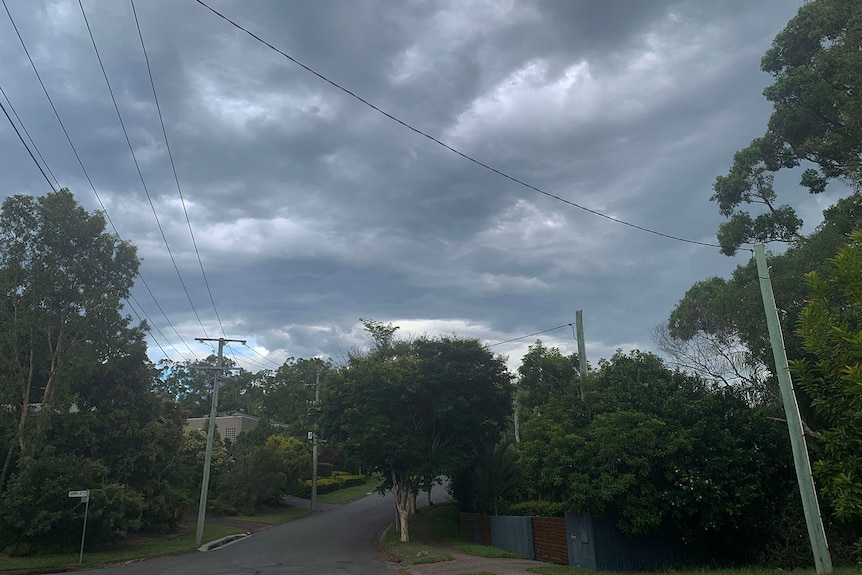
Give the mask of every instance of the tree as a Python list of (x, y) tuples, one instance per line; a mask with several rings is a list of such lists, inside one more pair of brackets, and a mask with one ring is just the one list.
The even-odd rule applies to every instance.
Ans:
[[(75, 358), (106, 359), (117, 352), (116, 341), (125, 342), (130, 318), (121, 314), (121, 302), (128, 294), (137, 273), (138, 261), (135, 248), (105, 231), (105, 218), (99, 213), (91, 214), (78, 205), (70, 191), (64, 189), (39, 198), (17, 195), (6, 198), (0, 212), (0, 371), (0, 400), (12, 410), (16, 425), (8, 434), (0, 480), (1, 490), (16, 451), (26, 458), (35, 457), (44, 445), (47, 422), (53, 410), (68, 410), (70, 398), (66, 377)], [(33, 404), (41, 404), (41, 409), (35, 413)]]
[(261, 407), (261, 413), (272, 420), (287, 424), (293, 433), (300, 435), (312, 430), (314, 423), (313, 402), (315, 395), (315, 386), (318, 376), (323, 377), (333, 367), (330, 361), (319, 358), (306, 359), (289, 357), (275, 372), (270, 374), (261, 381), (261, 388), (264, 400)]
[[(800, 184), (814, 194), (823, 192), (830, 180), (838, 178), (857, 190), (862, 182), (862, 125), (858, 120), (862, 115), (862, 8), (856, 0), (815, 0), (801, 5), (798, 13), (776, 37), (761, 62), (762, 70), (772, 75), (775, 81), (763, 93), (774, 106), (765, 134), (735, 154), (732, 168), (727, 175), (716, 178), (712, 199), (728, 221), (720, 226), (718, 237), (724, 254), (732, 255), (746, 242), (789, 241), (799, 238), (802, 222), (790, 205), (780, 205), (773, 186), (775, 174), (783, 169), (814, 164), (802, 172)], [(739, 206), (759, 204), (765, 209), (754, 217)]]
[[(695, 283), (670, 314), (667, 327), (671, 348), (685, 348), (686, 344), (713, 354), (701, 357), (701, 363), (723, 361), (723, 357), (730, 357), (744, 377), (732, 382), (735, 387), (742, 386), (756, 392), (754, 397), (763, 406), (772, 405), (775, 417), (783, 413), (774, 376), (774, 364), (766, 325), (755, 262), (753, 258), (749, 262), (736, 268), (729, 279), (715, 277)], [(848, 234), (862, 225), (862, 195), (857, 193), (841, 199), (823, 212), (824, 220), (816, 230), (806, 238), (796, 241), (782, 254), (770, 256), (770, 269), (787, 355), (790, 360), (803, 358), (806, 353), (801, 337), (795, 331), (799, 316), (807, 301), (805, 276), (809, 271), (829, 272), (829, 260), (847, 240)], [(820, 424), (805, 390), (797, 389), (804, 422), (809, 426), (809, 433), (816, 432)], [(715, 375), (702, 366), (690, 366), (702, 377), (714, 380)], [(764, 374), (753, 381), (748, 377), (753, 373)]]
[(273, 433), (270, 427), (270, 434), (261, 441), (262, 434), (246, 433), (240, 435), (230, 447), (230, 460), (219, 482), (219, 499), (244, 511), (252, 511), (265, 503), (278, 504), (281, 496), (290, 491), (296, 491), (307, 467), (309, 456), (306, 444), (294, 437), (286, 437)]
[(518, 369), (517, 394), (517, 403), (526, 416), (548, 404), (548, 397), (561, 394), (576, 397), (579, 393), (581, 383), (579, 379), (579, 361), (576, 353), (564, 357), (557, 347), (548, 348), (538, 339), (535, 344), (530, 346)]
[(557, 395), (549, 396), (546, 408), (525, 423), (518, 449), (528, 498), (563, 502), (568, 510), (608, 517), (625, 533), (652, 533), (663, 529), (683, 541), (703, 543), (723, 559), (753, 557), (773, 533), (770, 521), (792, 492), (793, 476), (786, 433), (732, 388), (717, 389), (696, 376), (670, 370), (653, 354), (637, 351), (627, 354), (618, 351), (610, 360), (602, 360), (597, 371), (592, 374), (585, 389), (591, 417), (584, 417), (577, 399)]
[(349, 454), (384, 477), (383, 489), (392, 489), (398, 515), (401, 541), (409, 541), (408, 519), (413, 494), (431, 478), (444, 474), (453, 474), (472, 462), (479, 444), (496, 444), (511, 407), (511, 388), (504, 362), (476, 340), (451, 337), (431, 338), (424, 337), (410, 342), (394, 340), (395, 327), (366, 321), (369, 333), (375, 338), (376, 345), (369, 353), (352, 353), (345, 367), (326, 377), (321, 392), (325, 437), (340, 444)]
[[(858, 537), (862, 534), (862, 310), (862, 229), (851, 234), (849, 244), (841, 249), (832, 261), (832, 270), (824, 275), (812, 271), (806, 278), (810, 299), (799, 319), (799, 332), (810, 355), (791, 364), (798, 382), (813, 398), (813, 405), (825, 424), (817, 439), (823, 448), (822, 456), (813, 466), (821, 485), (822, 491), (838, 519)], [(857, 553), (862, 552), (862, 538), (857, 544)]]

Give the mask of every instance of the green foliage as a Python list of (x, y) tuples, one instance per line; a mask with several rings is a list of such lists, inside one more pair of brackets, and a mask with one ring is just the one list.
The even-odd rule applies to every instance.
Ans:
[[(1, 490), (11, 467), (14, 451), (25, 457), (36, 456), (45, 445), (46, 420), (54, 409), (67, 410), (71, 402), (68, 383), (80, 366), (96, 364), (120, 352), (129, 338), (129, 318), (121, 315), (121, 300), (127, 296), (137, 273), (138, 261), (134, 247), (105, 232), (105, 218), (100, 214), (88, 214), (75, 200), (71, 193), (64, 189), (38, 198), (18, 195), (5, 198), (0, 213), (0, 349), (0, 404), (11, 411), (15, 424), (7, 441), (3, 443), (4, 454), (0, 482)], [(31, 403), (41, 403), (43, 408), (37, 413), (28, 408)]]
[[(718, 237), (724, 253), (731, 256), (743, 243), (772, 240), (789, 241), (798, 237), (802, 222), (789, 205), (779, 205), (773, 186), (774, 173), (811, 162), (816, 167), (803, 170), (800, 183), (812, 193), (823, 193), (829, 180), (840, 177), (857, 191), (862, 180), (862, 131), (858, 119), (862, 114), (862, 56), (862, 9), (856, 0), (816, 0), (802, 5), (798, 13), (776, 37), (771, 48), (762, 59), (761, 68), (773, 76), (775, 82), (764, 91), (764, 95), (774, 106), (765, 134), (735, 154), (732, 168), (727, 175), (716, 178), (713, 198), (728, 221), (720, 227)], [(738, 208), (761, 204), (763, 212), (754, 217)]]
[(524, 356), (518, 370), (517, 401), (523, 415), (528, 418), (531, 413), (547, 406), (549, 397), (562, 395), (574, 397), (579, 393), (579, 363), (577, 354), (563, 356), (557, 348), (546, 348), (539, 339), (535, 344), (530, 346), (528, 351)]
[(252, 511), (263, 504), (277, 503), (283, 494), (296, 491), (308, 461), (307, 447), (303, 442), (293, 437), (286, 437), (275, 434), (270, 435), (261, 443), (251, 434), (241, 434), (230, 450), (230, 460), (225, 471), (220, 478), (218, 491), (220, 499), (242, 511)]
[[(133, 327), (121, 307), (136, 277), (138, 264), (135, 247), (106, 232), (103, 214), (84, 211), (67, 189), (40, 197), (14, 196), (5, 199), (0, 217), (0, 405), (5, 406), (0, 421), (3, 460), (0, 475), (0, 499), (8, 528), (2, 537), (19, 551), (67, 544), (68, 524), (72, 519), (64, 493), (83, 482), (92, 492), (88, 542), (110, 541), (137, 530), (168, 531), (174, 528), (185, 497), (174, 486), (171, 467), (180, 447), (182, 416), (170, 405), (148, 393), (154, 372), (145, 352), (144, 326)], [(26, 504), (36, 519), (29, 522)]]
[[(343, 474), (330, 477), (319, 477), (317, 481), (317, 491), (318, 495), (330, 493), (350, 487), (354, 487), (366, 484), (367, 479), (365, 475)], [(307, 498), (311, 496), (312, 484), (312, 480), (306, 480), (302, 482), (302, 489), (295, 494)]]
[[(754, 259), (735, 269), (730, 279), (714, 277), (694, 284), (671, 313), (668, 324), (669, 335), (681, 341), (703, 340), (710, 343), (712, 353), (725, 356), (742, 355), (742, 364), (765, 367), (774, 373), (774, 366)], [(862, 224), (862, 194), (853, 194), (824, 211), (824, 222), (809, 237), (796, 242), (783, 254), (770, 256), (770, 272), (777, 306), (781, 311), (780, 320), (788, 359), (801, 359), (806, 353), (801, 338), (795, 331), (799, 315), (807, 300), (805, 276), (809, 271), (828, 272), (829, 260), (846, 241), (847, 235)], [(749, 382), (756, 388), (750, 400), (764, 406), (770, 405), (776, 416), (780, 416), (781, 406), (774, 377), (765, 382), (761, 379)], [(810, 401), (804, 393), (798, 398), (804, 419), (815, 431), (820, 424), (810, 408)], [(715, 379), (710, 373), (700, 372), (704, 377)]]
[(332, 477), (334, 466), (330, 463), (319, 462), (317, 468), (317, 474), (319, 478), (327, 478)]
[(52, 454), (37, 460), (23, 460), (0, 501), (0, 548), (9, 546), (20, 554), (28, 551), (39, 552), (73, 549), (80, 543), (80, 535), (83, 522), (84, 504), (78, 499), (70, 499), (67, 495), (69, 490), (90, 489), (91, 495), (87, 525), (87, 546), (120, 539), (140, 528), (144, 501), (142, 495), (125, 485), (105, 482), (108, 470), (103, 466), (88, 460), (60, 454)]
[(474, 466), (465, 468), (460, 473), (451, 477), (450, 491), (456, 503), (463, 510), (495, 515), (507, 513), (510, 502), (518, 499), (521, 480), (521, 472), (518, 463), (518, 452), (509, 440), (495, 445), (490, 449), (486, 446), (480, 446)]
[[(366, 354), (352, 354), (347, 366), (326, 377), (321, 389), (324, 437), (340, 444), (345, 451), (365, 468), (378, 473), (383, 477), (382, 490), (392, 489), (405, 527), (410, 494), (441, 475), (453, 475), (473, 461), (480, 445), (493, 445), (498, 440), (511, 408), (512, 392), (504, 362), (476, 340), (450, 337), (422, 338), (409, 342), (394, 342), (386, 339), (395, 331), (389, 326), (373, 351)], [(373, 336), (375, 324), (371, 323), (369, 330)]]
[(512, 504), (508, 508), (508, 514), (519, 516), (542, 517), (563, 517), (568, 507), (565, 503), (545, 500), (530, 500)]
[(835, 517), (858, 534), (862, 534), (862, 430), (862, 281), (862, 229), (851, 234), (849, 244), (841, 249), (832, 260), (833, 269), (827, 274), (809, 273), (806, 280), (810, 295), (808, 303), (800, 316), (799, 331), (810, 356), (792, 363), (799, 384), (813, 399), (813, 406), (825, 423), (819, 437), (823, 450), (821, 459), (813, 465), (823, 494), (828, 501)]
[[(715, 389), (701, 379), (667, 368), (656, 355), (635, 351), (630, 354), (617, 353), (609, 360), (601, 360), (599, 370), (589, 377), (585, 398), (592, 416), (586, 419), (577, 398), (550, 397), (547, 407), (524, 424), (519, 448), (526, 496), (532, 500), (549, 501), (575, 512), (588, 512), (614, 520), (622, 531), (634, 534), (669, 529), (685, 541), (706, 543), (725, 559), (754, 556), (758, 546), (768, 540), (772, 515), (793, 491), (793, 477), (789, 459), (790, 451), (782, 430), (731, 389)], [(524, 511), (531, 511), (534, 504), (526, 504)], [(510, 510), (522, 510), (517, 503)]]

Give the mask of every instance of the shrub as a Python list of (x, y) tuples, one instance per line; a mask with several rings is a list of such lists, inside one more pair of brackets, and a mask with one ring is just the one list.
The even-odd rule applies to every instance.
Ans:
[(565, 503), (543, 500), (541, 501), (527, 501), (510, 505), (508, 512), (512, 515), (543, 517), (560, 517), (565, 515), (567, 508)]
[(79, 544), (85, 505), (78, 499), (69, 499), (68, 490), (89, 488), (91, 493), (88, 512), (86, 541), (88, 546), (124, 538), (128, 533), (138, 531), (141, 526), (141, 516), (144, 504), (141, 494), (127, 486), (115, 483), (103, 483), (102, 479), (107, 473), (107, 468), (96, 462), (71, 456), (48, 453), (38, 459), (22, 460), (15, 475), (11, 479), (0, 503), (0, 548), (7, 548), (17, 554), (23, 554), (32, 549), (43, 551), (73, 549)]

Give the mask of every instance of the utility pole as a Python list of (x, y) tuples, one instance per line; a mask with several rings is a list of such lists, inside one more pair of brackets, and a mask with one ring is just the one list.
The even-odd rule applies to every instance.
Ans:
[(799, 490), (801, 494), (805, 518), (817, 573), (821, 575), (832, 573), (832, 564), (815, 488), (799, 410), (793, 387), (768, 268), (762, 243), (756, 243), (755, 254), (761, 292), (780, 390), (790, 437)]
[[(317, 423), (318, 415), (315, 410), (315, 416), (312, 434), (313, 455), (312, 464), (312, 476), (311, 499), (310, 507), (312, 511), (316, 509), (317, 491), (317, 479), (318, 457), (318, 427)], [(315, 401), (314, 405), (316, 411), (319, 403), (319, 379), (320, 372), (316, 372), (315, 391)]]
[(215, 421), (217, 414), (219, 379), (222, 371), (234, 368), (225, 368), (223, 361), (223, 350), (226, 342), (236, 342), (245, 344), (246, 340), (218, 338), (194, 338), (198, 341), (218, 341), (218, 360), (215, 368), (208, 366), (194, 366), (200, 369), (206, 369), (215, 371), (212, 395), (211, 410), (209, 420), (205, 459), (203, 473), (196, 533), (196, 543), (199, 547), (202, 543), (209, 479), (215, 428)]
[(584, 395), (583, 386), (585, 382), (587, 374), (587, 362), (585, 348), (585, 341), (583, 323), (583, 314), (582, 310), (576, 310), (576, 325), (579, 363), (580, 377), (580, 398), (583, 403), (584, 399)]

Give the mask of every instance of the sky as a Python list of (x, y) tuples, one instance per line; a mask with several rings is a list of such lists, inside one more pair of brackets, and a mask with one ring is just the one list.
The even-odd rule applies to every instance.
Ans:
[[(289, 357), (326, 357), (341, 364), (351, 351), (369, 345), (360, 317), (400, 326), (399, 336), (452, 335), (480, 338), (515, 367), (537, 337), (567, 354), (578, 350), (571, 324), (582, 309), (587, 356), (592, 366), (618, 349), (656, 350), (650, 331), (665, 321), (691, 284), (715, 275), (725, 276), (752, 256), (746, 250), (729, 259), (712, 246), (722, 218), (710, 199), (714, 179), (729, 169), (733, 153), (763, 133), (772, 107), (761, 94), (772, 78), (759, 70), (760, 59), (802, 0), (547, 0), (271, 1), (206, 0), (206, 4), (292, 58), (280, 54), (193, 0), (138, 0), (134, 6), (146, 50), (145, 57), (130, 1), (83, 0), (82, 4), (134, 154), (130, 150), (77, 0), (4, 0), (10, 14), (0, 11), (0, 85), (21, 121), (57, 182), (89, 210), (105, 210), (119, 236), (135, 244), (142, 262), (127, 314), (148, 320), (150, 358), (195, 361), (212, 353), (214, 344), (194, 341), (201, 337), (247, 340), (229, 345), (228, 355), (251, 371), (276, 368)], [(4, 117), (0, 116), (0, 197), (51, 192), (47, 182)], [(791, 202), (811, 230), (834, 196), (807, 196), (787, 180)], [(83, 165), (85, 176), (11, 23), (16, 25)], [(614, 220), (679, 238), (673, 240)]]

